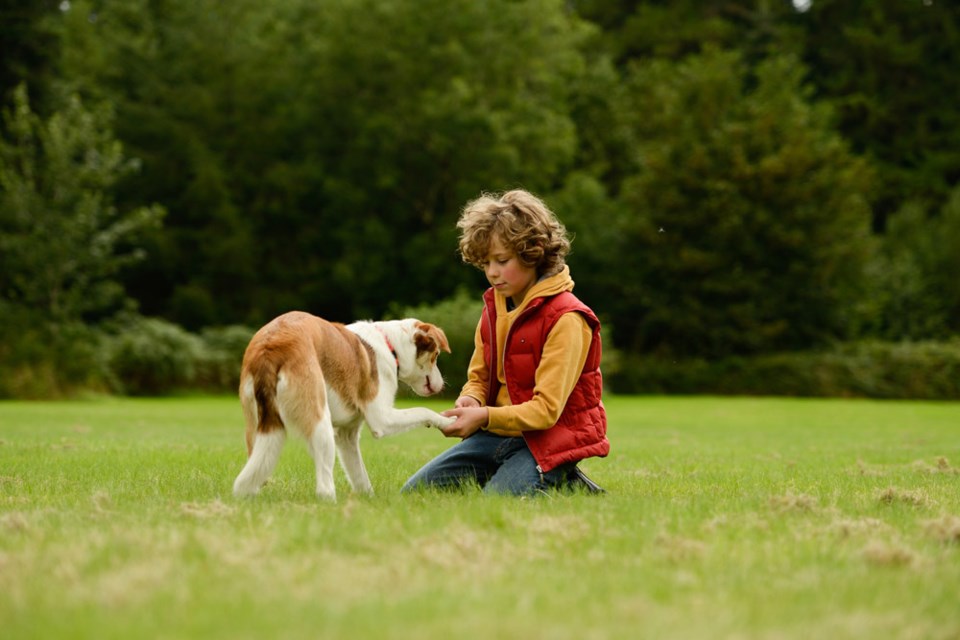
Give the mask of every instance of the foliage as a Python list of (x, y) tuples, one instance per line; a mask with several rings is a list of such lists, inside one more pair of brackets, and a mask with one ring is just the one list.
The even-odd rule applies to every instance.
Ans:
[(0, 299), (0, 398), (43, 399), (72, 397), (92, 392), (97, 393), (109, 391), (109, 376), (102, 352), (102, 336), (96, 329), (78, 322), (51, 325), (44, 316), (23, 307)]
[(256, 330), (242, 325), (229, 325), (231, 326), (205, 328), (200, 335), (204, 348), (198, 367), (198, 388), (212, 392), (234, 392), (238, 389), (242, 361), (245, 350)]
[(46, 86), (50, 83), (51, 63), (57, 53), (57, 40), (51, 32), (44, 18), (60, 4), (59, 0), (34, 0), (27, 2), (20, 0), (0, 0), (0, 100), (4, 101), (12, 95), (16, 87), (25, 82)]
[(731, 357), (717, 360), (689, 359), (675, 360), (629, 356), (617, 374), (608, 379), (616, 393), (658, 393), (853, 397), (900, 399), (960, 400), (960, 341), (955, 339), (947, 342), (849, 342), (824, 351), (772, 353), (751, 357)]
[(838, 128), (855, 150), (870, 157), (878, 168), (879, 179), (872, 199), (876, 206), (878, 226), (882, 228), (886, 218), (909, 201), (919, 201), (922, 207), (935, 210), (941, 207), (960, 178), (960, 112), (953, 106), (960, 101), (960, 47), (960, 3), (925, 0), (876, 0), (864, 6), (842, 0), (815, 0), (800, 20), (805, 36), (804, 54), (819, 96), (835, 105), (839, 117)]
[(72, 95), (63, 108), (44, 121), (32, 112), (24, 84), (17, 88), (13, 110), (5, 114), (5, 134), (0, 140), (0, 297), (38, 313), (54, 324), (77, 322), (93, 314), (105, 314), (122, 306), (127, 297), (118, 279), (121, 268), (142, 257), (134, 242), (141, 230), (158, 224), (163, 211), (158, 207), (141, 207), (121, 212), (112, 203), (112, 188), (119, 177), (136, 166), (123, 155), (121, 144), (114, 139), (109, 127), (110, 112), (105, 106), (88, 111), (77, 97)]
[(604, 38), (601, 43), (621, 66), (633, 60), (652, 58), (677, 60), (715, 48), (743, 50), (752, 59), (764, 56), (772, 52), (796, 52), (803, 38), (794, 24), (797, 12), (789, 0), (743, 0), (733, 3), (722, 0), (674, 0), (670, 1), (577, 0), (575, 4), (579, 14), (603, 27)]
[(197, 377), (197, 363), (201, 360), (203, 345), (198, 337), (171, 323), (158, 319), (134, 317), (123, 324), (107, 345), (109, 367), (121, 392), (132, 395), (158, 395), (191, 388)]
[(811, 347), (847, 334), (863, 278), (863, 266), (868, 250), (869, 210), (862, 196), (869, 183), (867, 169), (830, 129), (829, 112), (807, 100), (802, 68), (786, 57), (771, 58), (752, 70), (734, 53), (712, 52), (676, 63), (656, 61), (633, 68), (620, 111), (633, 114), (628, 123), (635, 141), (636, 171), (624, 180), (615, 199), (600, 185), (584, 178), (566, 193), (581, 210), (568, 212), (572, 227), (593, 231), (599, 218), (605, 219), (588, 249), (594, 266), (585, 278), (603, 276), (587, 285), (601, 289), (602, 308), (611, 314), (622, 347), (647, 353), (711, 356)]
[(235, 393), (238, 387), (240, 370), (244, 352), (255, 330), (240, 325), (207, 328), (200, 334), (190, 333), (179, 326), (163, 320), (132, 315), (114, 321), (104, 341), (106, 361), (114, 388), (118, 392), (137, 396), (192, 392)]
[(920, 340), (930, 338), (943, 338), (960, 333), (960, 280), (956, 276), (960, 271), (960, 191), (957, 186), (940, 212), (931, 213), (918, 203), (909, 203), (889, 219), (882, 240), (870, 264), (872, 289), (863, 309), (863, 333), (889, 340)]
[(99, 7), (95, 23), (85, 20), (90, 6), (77, 2), (63, 22), (65, 75), (87, 91), (104, 92), (118, 104), (119, 128), (149, 169), (125, 193), (166, 202), (170, 213), (164, 233), (154, 240), (158, 259), (142, 266), (134, 284), (148, 280), (157, 285), (144, 294), (143, 309), (195, 328), (207, 324), (255, 320), (298, 306), (338, 321), (381, 316), (392, 299), (446, 296), (459, 281), (447, 267), (453, 254), (455, 210), (480, 191), (522, 184), (536, 190), (551, 185), (570, 164), (576, 149), (576, 133), (567, 112), (572, 79), (583, 71), (578, 46), (587, 31), (557, 0), (479, 3), (462, 0), (332, 2), (206, 2), (132, 3)]
[(236, 398), (116, 399), (94, 402), (0, 403), (0, 558), (0, 612), (6, 640), (46, 637), (307, 638), (779, 638), (952, 638), (960, 631), (955, 588), (960, 581), (960, 503), (956, 427), (960, 419), (958, 403), (771, 399), (612, 397), (609, 402), (611, 457), (585, 462), (586, 472), (609, 491), (604, 496), (558, 495), (529, 500), (483, 496), (477, 492), (399, 495), (399, 486), (421, 463), (452, 444), (433, 430), (422, 429), (391, 439), (362, 438), (364, 458), (377, 493), (371, 498), (348, 497), (342, 473), (337, 472), (339, 504), (319, 504), (314, 496), (313, 466), (302, 444), (291, 438), (270, 484), (253, 500), (234, 500), (228, 492), (246, 456), (240, 407)]
[[(0, 371), (17, 371), (5, 387), (67, 394), (86, 374), (60, 380), (69, 351), (56, 341), (83, 323), (96, 335), (99, 323), (125, 308), (174, 323), (193, 335), (234, 323), (255, 326), (283, 311), (301, 308), (344, 323), (416, 304), (438, 307), (476, 285), (470, 270), (457, 268), (455, 219), (462, 204), (480, 193), (521, 186), (543, 195), (577, 237), (569, 260), (580, 296), (616, 331), (605, 352), (690, 361), (824, 348), (837, 340), (941, 341), (959, 332), (957, 187), (960, 174), (958, 98), (959, 4), (918, 0), (878, 0), (865, 7), (838, 0), (817, 0), (804, 12), (789, 1), (536, 0), (312, 1), (133, 0), (40, 2), (0, 4), (0, 88), (7, 116), (0, 151), (0, 299), (9, 313), (0, 332), (30, 340), (1, 348)], [(193, 387), (230, 385), (232, 354), (197, 366)], [(96, 357), (85, 370), (92, 388), (103, 388)], [(446, 370), (457, 376), (456, 353)]]

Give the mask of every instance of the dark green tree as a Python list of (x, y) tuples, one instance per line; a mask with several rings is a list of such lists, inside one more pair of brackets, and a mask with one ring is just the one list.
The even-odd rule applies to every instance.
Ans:
[(863, 317), (865, 335), (893, 341), (941, 339), (960, 334), (960, 250), (960, 187), (956, 187), (940, 211), (931, 213), (918, 203), (909, 203), (889, 218), (885, 231), (877, 240), (878, 248), (870, 264), (871, 293), (864, 302)]
[(3, 135), (0, 139), (0, 297), (5, 303), (28, 309), (54, 326), (76, 322), (121, 309), (127, 297), (119, 281), (120, 270), (142, 256), (135, 240), (145, 228), (158, 225), (163, 212), (158, 206), (122, 210), (113, 205), (111, 190), (117, 179), (137, 166), (125, 154), (110, 130), (110, 112), (105, 108), (87, 109), (75, 95), (48, 119), (42, 119), (32, 112), (24, 84), (15, 93), (14, 107), (5, 114)]
[(648, 0), (635, 1), (615, 0), (578, 0), (572, 3), (579, 15), (601, 27), (603, 35), (599, 43), (621, 67), (632, 60), (652, 58), (678, 59), (710, 49), (737, 49), (753, 60), (771, 53), (798, 52), (802, 42), (795, 20), (798, 13), (791, 0)]
[(47, 82), (51, 79), (51, 62), (56, 58), (57, 40), (48, 23), (48, 18), (59, 11), (60, 0), (0, 0), (0, 101), (11, 101), (16, 87), (27, 81), (33, 89), (34, 94), (41, 93), (46, 96)]
[(69, 89), (113, 103), (117, 111), (116, 133), (141, 161), (144, 170), (117, 185), (117, 200), (130, 206), (154, 201), (163, 203), (168, 212), (164, 229), (147, 237), (146, 246), (152, 258), (128, 273), (125, 283), (147, 315), (163, 315), (193, 329), (209, 324), (245, 320), (244, 312), (256, 298), (250, 217), (235, 184), (236, 167), (246, 155), (264, 151), (257, 143), (272, 132), (269, 112), (257, 113), (263, 93), (270, 94), (269, 85), (258, 86), (258, 80), (268, 73), (263, 61), (271, 59), (258, 37), (259, 23), (247, 18), (253, 3), (136, 1), (98, 5), (77, 1), (62, 16), (60, 27), (63, 52), (60, 62), (61, 82)]
[[(357, 2), (324, 12), (310, 30), (330, 48), (306, 70), (305, 96), (311, 122), (324, 124), (311, 130), (325, 164), (321, 208), (337, 223), (333, 238), (336, 281), (352, 283), (352, 290), (343, 293), (360, 314), (379, 314), (385, 285), (401, 300), (420, 302), (474, 275), (456, 268), (454, 220), (463, 203), (483, 190), (497, 190), (520, 185), (540, 191), (556, 183), (572, 162), (576, 141), (574, 125), (568, 114), (572, 80), (583, 71), (583, 60), (577, 48), (584, 32), (558, 2), (446, 2), (433, 0), (414, 4), (403, 2)], [(378, 42), (378, 47), (357, 46), (358, 42)]]
[(257, 319), (297, 305), (337, 319), (381, 315), (391, 300), (414, 304), (447, 294), (472, 273), (455, 269), (455, 219), (460, 205), (480, 192), (522, 185), (535, 190), (551, 188), (573, 162), (577, 135), (569, 113), (572, 90), (584, 67), (579, 48), (588, 30), (556, 0), (473, 2), (374, 0), (322, 3), (292, 0), (271, 3), (168, 0), (147, 1), (101, 6), (93, 21), (80, 1), (64, 19), (64, 77), (90, 91), (101, 91), (117, 104), (119, 134), (144, 163), (145, 173), (123, 187), (122, 198), (152, 198), (165, 204), (170, 213), (151, 260), (131, 286), (150, 281), (159, 295), (144, 294), (143, 308), (189, 325)]
[(933, 212), (943, 205), (952, 189), (960, 180), (960, 89), (960, 3), (925, 0), (878, 0), (867, 3), (854, 3), (843, 0), (815, 0), (802, 18), (806, 41), (805, 56), (818, 97), (834, 103), (838, 116), (838, 128), (856, 151), (869, 157), (879, 169), (875, 196), (876, 227), (882, 229), (886, 217), (911, 201)]
[(599, 241), (588, 240), (586, 248), (595, 263), (592, 272), (609, 274), (592, 283), (592, 273), (581, 277), (587, 287), (600, 289), (609, 313), (621, 348), (681, 356), (720, 356), (784, 349), (807, 349), (850, 332), (868, 250), (869, 209), (864, 197), (869, 185), (867, 167), (850, 153), (842, 139), (831, 131), (830, 112), (811, 103), (803, 82), (804, 69), (791, 57), (775, 57), (751, 70), (735, 52), (709, 52), (678, 63), (657, 60), (634, 67), (621, 104), (636, 146), (635, 173), (624, 180), (615, 196), (594, 181), (582, 180), (568, 193), (578, 210), (570, 210), (572, 229), (601, 226)]

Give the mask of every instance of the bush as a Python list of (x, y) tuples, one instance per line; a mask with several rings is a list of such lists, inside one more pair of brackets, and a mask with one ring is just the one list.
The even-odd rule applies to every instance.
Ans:
[(133, 395), (149, 395), (164, 394), (192, 387), (198, 375), (198, 364), (203, 357), (204, 345), (200, 338), (171, 323), (159, 319), (134, 317), (124, 322), (118, 333), (108, 341), (108, 363), (113, 377), (116, 390), (121, 393)]
[(764, 395), (946, 400), (960, 399), (960, 339), (947, 342), (886, 343), (882, 342), (863, 342), (840, 345), (830, 351), (771, 354), (749, 358), (739, 357), (713, 361), (697, 360), (674, 360), (628, 356), (623, 366), (609, 382), (617, 393), (655, 393)]
[(0, 399), (53, 399), (77, 396), (84, 393), (112, 393), (135, 395), (155, 395), (186, 391), (199, 391), (211, 393), (235, 393), (239, 383), (239, 376), (243, 353), (255, 330), (241, 326), (206, 328), (199, 336), (163, 320), (127, 315), (99, 327), (77, 323), (51, 324), (37, 313), (25, 308), (0, 301)]
[(255, 330), (241, 326), (230, 326), (205, 329), (200, 335), (190, 333), (179, 326), (161, 319), (133, 316), (125, 319), (106, 342), (106, 358), (115, 392), (133, 395), (150, 395), (167, 394), (180, 391), (201, 391), (214, 393), (235, 392), (239, 383), (239, 376), (243, 353)]
[(0, 302), (0, 398), (35, 399), (48, 399), (69, 397), (84, 392), (107, 391), (109, 376), (101, 354), (102, 336), (95, 330), (78, 323), (70, 323), (59, 326), (49, 324), (43, 315), (24, 308)]
[(211, 391), (236, 391), (239, 385), (240, 370), (244, 353), (256, 329), (238, 325), (210, 328), (202, 330), (201, 337), (204, 347), (198, 366), (198, 386)]

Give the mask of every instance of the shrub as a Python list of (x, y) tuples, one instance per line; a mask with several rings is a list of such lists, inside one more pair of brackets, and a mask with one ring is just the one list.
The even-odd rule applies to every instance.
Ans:
[(700, 359), (676, 360), (627, 356), (623, 366), (610, 381), (613, 389), (620, 393), (697, 393), (763, 395), (890, 398), (905, 399), (960, 400), (960, 339), (946, 342), (862, 342), (840, 345), (829, 351), (768, 354), (754, 357), (738, 357), (712, 361)]
[(105, 391), (108, 387), (108, 373), (101, 354), (102, 336), (96, 330), (78, 323), (69, 323), (59, 326), (48, 324), (42, 315), (22, 307), (0, 302), (0, 398), (45, 399), (69, 397), (85, 391)]
[(192, 387), (198, 375), (198, 364), (203, 359), (204, 345), (199, 336), (189, 333), (178, 326), (160, 319), (133, 317), (124, 321), (118, 332), (107, 342), (107, 358), (116, 390), (130, 395), (145, 395), (164, 394)]
[(106, 358), (115, 390), (120, 393), (135, 395), (156, 395), (188, 390), (215, 393), (234, 393), (238, 387), (240, 369), (244, 352), (255, 330), (239, 325), (207, 328), (200, 335), (189, 332), (177, 325), (161, 319), (130, 316), (117, 326), (106, 343)]
[(112, 320), (102, 327), (74, 323), (50, 324), (29, 309), (0, 301), (0, 398), (33, 399), (51, 399), (75, 396), (82, 393), (113, 393), (135, 395), (156, 395), (188, 390), (215, 393), (236, 393), (238, 382), (243, 353), (255, 330), (238, 325), (205, 329), (199, 336), (164, 320), (127, 315)]
[(204, 329), (200, 334), (204, 346), (198, 366), (198, 386), (211, 391), (236, 391), (239, 384), (239, 377), (243, 356), (247, 346), (256, 329), (238, 325)]

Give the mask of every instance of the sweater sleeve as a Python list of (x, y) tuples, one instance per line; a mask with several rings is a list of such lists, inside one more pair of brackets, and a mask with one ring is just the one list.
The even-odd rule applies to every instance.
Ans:
[(474, 339), (474, 350), (469, 363), (467, 373), (467, 381), (459, 394), (473, 397), (484, 407), (489, 387), (490, 372), (484, 357), (484, 351), (481, 334), (481, 325), (483, 321), (483, 316), (476, 327)]
[(489, 430), (500, 435), (517, 435), (524, 430), (541, 430), (551, 428), (558, 420), (585, 364), (592, 338), (592, 331), (584, 318), (579, 313), (571, 312), (563, 315), (556, 323), (545, 341), (540, 362), (535, 373), (535, 386), (532, 397), (529, 401), (516, 405), (489, 408)]

